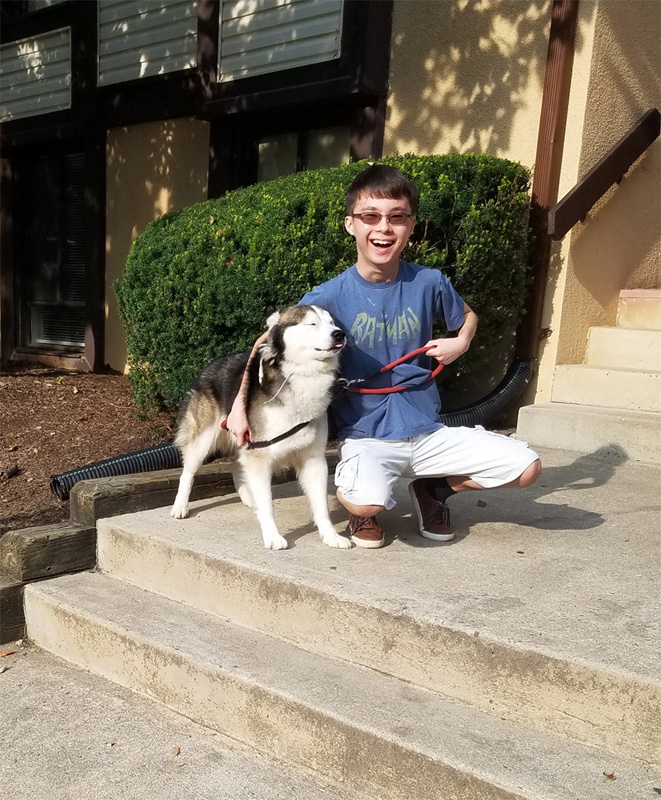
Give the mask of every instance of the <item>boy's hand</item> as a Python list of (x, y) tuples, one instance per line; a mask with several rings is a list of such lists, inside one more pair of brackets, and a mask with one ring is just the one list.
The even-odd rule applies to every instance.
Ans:
[(227, 419), (227, 430), (234, 435), (237, 441), (237, 446), (240, 447), (246, 444), (250, 441), (250, 434), (248, 421), (245, 409), (245, 405), (241, 398), (237, 398), (234, 403)]
[(444, 338), (427, 341), (426, 347), (433, 347), (434, 349), (428, 351), (427, 355), (436, 359), (440, 364), (447, 365), (451, 363), (461, 356), (469, 349), (470, 341), (463, 337), (458, 337), (454, 338)]
[(453, 338), (444, 338), (428, 341), (426, 346), (433, 346), (434, 349), (428, 351), (427, 355), (433, 357), (440, 363), (444, 365), (450, 364), (470, 349), (469, 348), (477, 327), (477, 317), (475, 313), (468, 305), (464, 303), (464, 321), (462, 326), (459, 330), (457, 336)]
[(246, 411), (246, 405), (245, 396), (248, 380), (248, 366), (256, 354), (260, 346), (268, 337), (268, 330), (258, 338), (253, 347), (244, 372), (240, 388), (227, 419), (227, 430), (233, 434), (237, 441), (237, 446), (240, 447), (250, 442), (251, 436)]

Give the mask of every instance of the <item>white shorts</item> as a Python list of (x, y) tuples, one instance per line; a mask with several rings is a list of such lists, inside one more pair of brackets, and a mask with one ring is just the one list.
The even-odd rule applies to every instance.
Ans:
[(485, 430), (478, 426), (474, 428), (462, 427), (444, 427), (432, 432), (400, 440), (348, 439), (340, 444), (340, 460), (335, 473), (335, 483), (343, 497), (355, 505), (380, 505), (390, 510), (396, 504), (392, 497), (392, 488), (399, 478), (466, 476), (484, 488), (492, 488), (506, 484), (518, 478), (528, 466), (538, 459), (538, 455), (524, 442)]

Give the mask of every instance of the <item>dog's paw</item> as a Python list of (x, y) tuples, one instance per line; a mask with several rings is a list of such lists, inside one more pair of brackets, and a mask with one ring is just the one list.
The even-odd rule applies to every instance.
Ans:
[(322, 542), (328, 546), (335, 548), (342, 549), (350, 549), (352, 545), (351, 541), (347, 538), (336, 533), (332, 536), (322, 536)]
[(264, 546), (268, 549), (279, 550), (288, 549), (288, 543), (286, 539), (280, 535), (278, 534), (268, 537), (264, 536)]
[(189, 517), (189, 509), (188, 504), (175, 503), (170, 511), (170, 516), (176, 519), (183, 519)]

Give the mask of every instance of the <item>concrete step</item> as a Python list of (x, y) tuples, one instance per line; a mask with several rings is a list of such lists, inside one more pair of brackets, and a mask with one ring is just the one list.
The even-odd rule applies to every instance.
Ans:
[[(309, 512), (295, 485), (274, 487), (276, 517), (286, 522), (285, 534), (294, 547), (282, 553), (263, 549), (256, 520), (234, 495), (193, 504), (189, 520), (172, 520), (164, 508), (98, 522), (98, 563), (103, 571), (135, 585), (330, 656), (343, 658), (448, 696), (496, 716), (639, 757), (661, 760), (661, 744), (656, 737), (656, 716), (661, 710), (661, 655), (651, 633), (641, 639), (639, 632), (657, 624), (660, 613), (655, 575), (649, 573), (651, 552), (657, 553), (653, 509), (659, 472), (637, 478), (637, 484), (650, 487), (650, 503), (618, 497), (613, 469), (596, 459), (577, 468), (593, 487), (581, 500), (593, 503), (598, 512), (575, 508), (576, 496), (571, 486), (577, 470), (553, 467), (554, 460), (576, 458), (556, 451), (544, 456), (545, 476), (531, 492), (494, 490), (484, 495), (488, 508), (477, 505), (469, 492), (452, 497), (456, 544), (438, 546), (414, 534), (405, 485), (396, 487), (397, 509), (379, 516), (388, 536), (388, 546), (378, 553), (362, 550), (340, 551), (324, 547), (310, 528)], [(623, 509), (629, 501), (626, 534), (634, 543), (621, 552)], [(617, 524), (605, 526), (603, 513), (617, 498)], [(345, 514), (335, 499), (331, 500), (332, 520), (341, 524)], [(549, 546), (544, 528), (553, 530), (553, 548)], [(603, 615), (604, 602), (612, 611)]]
[(621, 368), (631, 370), (650, 371), (661, 371), (661, 330), (607, 327), (592, 327), (589, 332), (586, 363), (592, 365)]
[(640, 371), (611, 367), (601, 367), (586, 364), (582, 365), (558, 365), (555, 370), (551, 398), (551, 402), (599, 406), (603, 407), (652, 412), (661, 412), (661, 372), (648, 370)]
[(516, 436), (534, 446), (554, 447), (586, 453), (600, 452), (604, 457), (613, 457), (617, 460), (628, 459), (661, 466), (661, 413), (612, 409), (596, 406), (553, 402), (536, 404), (523, 407), (519, 411)]
[(619, 298), (617, 320), (617, 325), (624, 328), (638, 328), (661, 329), (661, 289), (649, 289), (645, 290), (637, 289), (635, 290), (621, 290)]
[(321, 781), (320, 776), (271, 761), (212, 730), (195, 723), (157, 703), (34, 646), (12, 644), (15, 654), (2, 659), (4, 669), (0, 682), (0, 704), (2, 720), (2, 756), (0, 760), (0, 784), (3, 798), (14, 800), (222, 800), (356, 800), (356, 794)]
[(487, 800), (565, 800), (571, 798), (638, 798), (653, 787), (654, 776), (648, 768), (634, 761), (557, 738), (520, 730), (505, 722), (384, 675), (338, 660), (324, 657), (99, 574), (81, 573), (27, 586), (26, 611), (29, 637), (43, 648), (157, 700), (212, 729), (217, 730), (270, 757), (300, 765), (370, 798), (385, 800), (428, 800), (432, 798)]

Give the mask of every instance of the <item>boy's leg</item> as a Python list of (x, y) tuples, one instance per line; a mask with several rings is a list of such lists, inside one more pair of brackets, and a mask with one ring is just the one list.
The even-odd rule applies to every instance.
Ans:
[[(540, 475), (542, 467), (539, 457), (535, 457), (537, 458), (529, 464), (519, 476), (507, 483), (502, 484), (497, 488), (524, 488), (533, 484)], [(462, 491), (467, 490), (490, 488), (496, 488), (482, 486), (477, 482), (465, 476), (449, 476), (445, 479), (450, 489), (452, 494)], [(434, 497), (436, 493), (432, 491)]]
[(372, 439), (346, 440), (340, 447), (341, 460), (336, 469), (335, 478), (338, 499), (349, 513), (349, 523), (347, 531), (355, 545), (368, 548), (378, 548), (384, 545), (383, 532), (376, 521), (376, 515), (385, 508), (391, 509), (395, 504), (392, 498), (392, 488), (397, 479), (408, 467), (410, 448), (403, 440), (386, 442)]
[[(451, 495), (461, 491), (497, 487), (526, 487), (535, 482), (541, 471), (541, 463), (537, 455), (523, 442), (478, 428), (444, 428), (418, 439), (412, 466), (413, 475), (422, 476), (411, 483), (409, 489), (415, 509), (418, 513), (421, 534), (427, 538), (443, 541), (453, 538), (446, 502)], [(422, 478), (434, 474), (446, 477)]]

